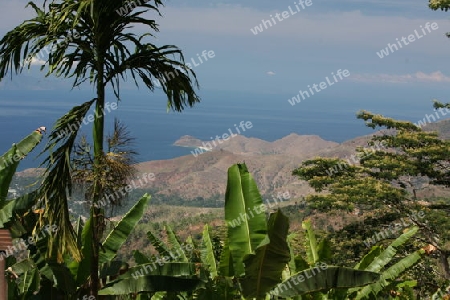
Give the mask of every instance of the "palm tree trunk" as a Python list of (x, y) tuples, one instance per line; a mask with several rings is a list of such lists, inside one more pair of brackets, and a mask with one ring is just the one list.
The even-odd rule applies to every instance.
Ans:
[(92, 228), (92, 244), (90, 284), (90, 294), (94, 296), (97, 300), (99, 287), (99, 278), (98, 274), (99, 270), (99, 251), (100, 241), (103, 231), (103, 208), (96, 205), (102, 197), (101, 169), (103, 153), (104, 118), (105, 89), (103, 79), (103, 58), (99, 57), (98, 61), (97, 96), (95, 111), (95, 115), (93, 131), (94, 155), (94, 191), (91, 209), (91, 216), (92, 220), (91, 224)]

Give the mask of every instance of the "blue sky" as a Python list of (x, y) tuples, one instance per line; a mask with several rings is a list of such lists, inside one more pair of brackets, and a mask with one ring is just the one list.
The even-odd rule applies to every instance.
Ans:
[[(182, 49), (188, 61), (204, 50), (214, 51), (215, 57), (194, 68), (199, 78), (202, 89), (215, 90), (260, 92), (268, 94), (294, 96), (309, 84), (319, 83), (339, 69), (348, 69), (351, 76), (342, 81), (340, 90), (349, 92), (357, 90), (377, 90), (382, 97), (384, 88), (397, 87), (406, 92), (412, 88), (429, 90), (430, 97), (445, 97), (450, 80), (450, 40), (445, 37), (445, 32), (450, 31), (449, 13), (429, 10), (427, 1), (415, 0), (344, 0), (340, 1), (322, 0), (312, 0), (312, 5), (255, 35), (250, 30), (276, 13), (287, 11), (289, 6), (294, 7), (294, 0), (267, 1), (216, 1), (170, 0), (162, 10), (163, 18), (152, 15), (148, 17), (157, 19), (161, 29), (155, 44), (174, 44)], [(28, 0), (2, 0), (0, 15), (0, 36), (31, 15), (31, 9), (23, 9)], [(439, 28), (381, 59), (376, 53), (402, 37), (412, 34), (428, 22), (436, 22)], [(56, 87), (51, 80), (47, 85), (40, 83), (38, 87), (65, 88), (62, 84)], [(31, 84), (25, 88), (38, 88)], [(0, 86), (9, 84), (4, 82)]]

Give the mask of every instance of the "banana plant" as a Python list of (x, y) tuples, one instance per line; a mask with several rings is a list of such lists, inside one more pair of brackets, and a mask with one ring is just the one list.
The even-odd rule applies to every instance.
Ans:
[(33, 208), (37, 201), (38, 197), (35, 191), (20, 196), (14, 199), (8, 199), (8, 190), (14, 175), (21, 160), (27, 156), (42, 140), (46, 127), (40, 127), (16, 144), (13, 144), (9, 150), (0, 157), (0, 228), (8, 228), (13, 238), (18, 238), (24, 235), (31, 236), (36, 223), (36, 213)]
[(137, 250), (133, 252), (137, 265), (131, 268), (126, 272), (118, 276), (116, 280), (112, 281), (107, 284), (99, 291), (99, 295), (122, 295), (139, 294), (140, 299), (149, 299), (150, 295), (156, 296), (150, 299), (158, 299), (164, 294), (175, 294), (179, 293), (184, 294), (195, 289), (202, 281), (203, 274), (200, 273), (197, 265), (188, 259), (186, 252), (190, 252), (194, 246), (188, 243), (182, 245), (179, 239), (172, 230), (169, 225), (165, 225), (168, 238), (168, 246), (149, 231), (148, 236), (160, 253), (161, 257), (157, 259), (154, 257), (149, 258)]
[[(322, 243), (320, 247), (316, 247), (316, 242), (308, 224), (305, 225), (309, 238), (310, 249), (308, 257), (311, 264), (305, 263), (297, 270), (291, 270), (293, 275), (286, 276), (286, 269), (292, 268), (294, 258), (288, 243), (288, 237), (289, 221), (280, 210), (270, 214), (268, 221), (266, 219), (266, 208), (253, 178), (249, 172), (245, 164), (235, 164), (228, 169), (228, 181), (225, 199), (225, 220), (227, 224), (228, 234), (219, 265), (219, 274), (228, 278), (239, 282), (241, 296), (246, 299), (267, 299), (272, 296), (280, 296), (284, 298), (290, 298), (310, 293), (344, 287), (363, 286), (378, 281), (379, 275), (373, 272), (339, 267), (320, 264), (320, 255), (327, 255), (326, 242)], [(306, 261), (297, 257), (297, 261)]]
[[(164, 224), (167, 242), (163, 241), (159, 236), (150, 231), (147, 234), (148, 239), (159, 254), (148, 256), (138, 250), (133, 251), (133, 256), (137, 266), (130, 269), (130, 271), (118, 278), (123, 280), (121, 283), (114, 282), (108, 287), (100, 291), (99, 295), (120, 295), (113, 289), (122, 288), (130, 290), (135, 285), (146, 278), (152, 278), (151, 283), (155, 286), (148, 288), (141, 288), (137, 299), (150, 299), (154, 300), (163, 299), (173, 299), (169, 297), (184, 299), (189, 299), (195, 294), (197, 289), (208, 281), (206, 271), (198, 264), (200, 256), (207, 255), (214, 252), (202, 253), (190, 237), (183, 243), (168, 224)], [(212, 271), (214, 264), (210, 257), (206, 258)], [(212, 251), (212, 243), (209, 246)], [(134, 288), (134, 293), (138, 290)]]
[[(328, 265), (326, 262), (331, 258), (331, 246), (329, 240), (325, 238), (318, 243), (310, 221), (306, 220), (302, 222), (302, 227), (305, 231), (305, 242), (304, 246), (306, 254), (305, 258), (300, 255), (295, 255), (291, 249), (290, 254), (290, 262), (288, 265), (288, 276), (283, 276), (283, 282), (274, 287), (270, 293), (271, 295), (289, 299), (337, 299), (333, 292), (337, 290), (341, 292), (350, 287), (356, 287), (363, 286), (377, 281), (379, 277), (378, 273), (357, 270), (349, 268)], [(295, 235), (289, 235), (288, 240), (292, 242)], [(289, 248), (293, 249), (291, 243)]]
[(170, 290), (153, 293), (142, 293), (139, 295), (149, 297), (144, 299), (158, 300), (163, 299), (196, 299), (200, 300), (219, 299), (235, 299), (241, 295), (239, 288), (235, 281), (229, 280), (220, 274), (219, 265), (215, 255), (216, 248), (211, 237), (209, 226), (206, 224), (203, 229), (202, 238), (199, 243), (194, 242), (191, 237), (187, 238), (184, 243), (179, 242), (181, 240), (173, 231), (168, 224), (164, 224), (165, 230), (167, 238), (167, 242), (163, 241), (159, 236), (150, 231), (146, 235), (159, 255), (148, 256), (137, 250), (133, 253), (134, 259), (137, 264), (153, 264), (161, 257), (171, 258), (171, 262), (166, 264), (194, 263), (197, 268), (196, 272), (200, 274), (201, 281), (194, 290), (188, 291), (174, 292)]
[[(0, 228), (6, 228), (10, 231), (13, 238), (18, 238), (22, 236), (32, 236), (32, 230), (29, 229), (33, 228), (36, 220), (36, 217), (32, 209), (37, 200), (36, 193), (32, 192), (13, 199), (8, 199), (8, 193), (11, 182), (21, 160), (25, 158), (42, 140), (46, 127), (39, 127), (19, 142), (13, 144), (11, 148), (0, 157)], [(19, 288), (25, 293), (34, 286), (39, 284), (36, 274), (32, 272), (27, 274), (26, 278), (19, 283)], [(7, 250), (5, 256), (1, 255), (0, 259), (6, 259), (6, 267), (16, 262), (16, 258), (10, 255), (17, 250), (21, 249), (25, 244), (13, 243), (13, 247), (2, 250)], [(8, 285), (12, 285), (14, 282), (8, 279)], [(31, 226), (29, 228), (23, 225), (27, 223)], [(10, 296), (14, 290), (9, 289)]]
[(9, 187), (19, 164), (22, 159), (26, 157), (41, 141), (43, 137), (43, 133), (45, 132), (45, 127), (40, 127), (34, 131), (18, 143), (12, 145), (12, 147), (0, 157), (0, 227), (4, 227), (11, 219), (16, 210), (26, 210), (34, 200), (33, 194), (26, 195), (15, 199), (7, 199)]
[[(403, 245), (418, 232), (419, 227), (413, 227), (409, 229), (395, 240), (385, 249), (380, 246), (374, 246), (368, 254), (352, 269), (327, 266), (322, 262), (330, 257), (328, 241), (324, 238), (318, 245), (310, 221), (302, 221), (302, 226), (305, 230), (305, 240), (306, 260), (299, 256), (291, 257), (296, 263), (289, 264), (290, 272), (297, 271), (298, 275), (294, 276), (277, 286), (271, 294), (283, 297), (293, 297), (297, 295), (302, 295), (302, 299), (332, 299), (336, 300), (353, 299), (378, 299), (382, 291), (397, 295), (395, 299), (411, 299), (412, 289), (418, 282), (412, 280), (398, 280), (402, 273), (417, 263), (425, 252), (424, 248), (420, 249), (401, 259), (385, 270), (382, 269), (388, 264), (392, 264), (399, 247)], [(368, 284), (363, 281), (371, 281), (368, 271), (377, 273), (381, 272), (380, 276)], [(368, 272), (362, 273), (355, 277), (355, 270)], [(333, 287), (328, 284), (334, 281)], [(295, 284), (294, 278), (297, 279), (298, 284)], [(324, 276), (316, 276), (320, 274)]]
[[(112, 299), (118, 295), (131, 295), (148, 292), (167, 291), (177, 291), (194, 289), (199, 282), (199, 278), (196, 273), (194, 264), (187, 263), (155, 265), (150, 266), (146, 260), (131, 268), (128, 263), (116, 260), (117, 253), (141, 218), (150, 199), (149, 195), (145, 194), (122, 218), (109, 233), (101, 244), (102, 253), (100, 257), (101, 267), (99, 271), (100, 289), (99, 294)], [(90, 223), (92, 219), (87, 219), (85, 223), (79, 218), (75, 227), (77, 245), (80, 247), (80, 251), (83, 255), (83, 260), (78, 261), (68, 255), (64, 256), (64, 263), (57, 263), (56, 254), (53, 258), (45, 259), (47, 241), (38, 241), (35, 251), (31, 251), (30, 256), (26, 259), (11, 265), (11, 273), (18, 276), (18, 282), (15, 288), (16, 294), (13, 298), (32, 299), (39, 299), (49, 297), (63, 296), (67, 299), (77, 299), (89, 294), (88, 285), (90, 270), (90, 255), (92, 239)], [(136, 276), (135, 274), (150, 270), (143, 275)]]
[[(358, 289), (356, 293), (355, 299), (369, 299), (374, 297), (378, 297), (380, 293), (388, 288), (390, 292), (399, 296), (398, 299), (412, 299), (410, 298), (401, 298), (401, 293), (395, 290), (405, 289), (406, 290), (415, 286), (416, 282), (407, 280), (398, 282), (394, 282), (402, 273), (416, 264), (423, 256), (426, 252), (425, 248), (419, 249), (408, 255), (392, 265), (388, 268), (382, 271), (385, 266), (391, 263), (398, 251), (398, 248), (403, 245), (413, 236), (419, 231), (419, 227), (415, 226), (409, 228), (389, 245), (386, 249), (383, 249), (379, 246), (372, 247), (372, 249), (355, 268), (356, 269), (377, 272), (382, 272), (379, 280), (361, 289)], [(349, 291), (354, 293), (355, 289)]]
[(16, 144), (14, 143), (10, 149), (0, 157), (0, 200), (2, 201), (6, 200), (8, 193), (8, 189), (14, 175), (21, 160), (27, 156), (40, 142), (43, 136), (43, 132), (45, 132), (45, 127), (40, 127), (34, 131), (18, 143)]

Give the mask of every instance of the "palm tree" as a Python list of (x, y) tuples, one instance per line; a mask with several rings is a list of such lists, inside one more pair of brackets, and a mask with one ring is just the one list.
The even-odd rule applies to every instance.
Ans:
[[(70, 223), (67, 200), (71, 190), (71, 178), (70, 155), (77, 136), (79, 125), (93, 105), (95, 117), (93, 124), (92, 138), (94, 147), (92, 202), (90, 213), (92, 220), (92, 252), (91, 261), (90, 293), (97, 297), (98, 285), (98, 272), (99, 242), (102, 237), (103, 219), (103, 209), (95, 205), (105, 193), (104, 184), (101, 179), (101, 166), (104, 154), (105, 89), (112, 86), (116, 99), (120, 100), (120, 82), (130, 76), (137, 86), (143, 85), (153, 92), (156, 82), (160, 82), (162, 89), (167, 96), (168, 110), (181, 112), (186, 106), (192, 106), (200, 100), (194, 89), (199, 86), (194, 72), (186, 66), (181, 50), (172, 45), (157, 46), (148, 42), (158, 30), (157, 22), (145, 18), (146, 14), (154, 13), (160, 16), (161, 0), (139, 1), (115, 0), (54, 0), (45, 2), (41, 8), (31, 1), (28, 5), (34, 9), (35, 17), (25, 21), (6, 34), (0, 41), (0, 79), (11, 73), (20, 73), (25, 67), (29, 68), (34, 58), (44, 60), (45, 64), (40, 70), (46, 69), (47, 76), (52, 74), (73, 79), (73, 88), (88, 80), (96, 88), (96, 94), (93, 99), (75, 107), (55, 123), (45, 150), (49, 153), (44, 163), (48, 170), (39, 191), (41, 204), (45, 209), (40, 219), (41, 223), (56, 224), (59, 228), (57, 236), (49, 242), (47, 255), (62, 263), (64, 255), (71, 255), (77, 260), (82, 259), (74, 237), (74, 231)], [(144, 26), (149, 32), (140, 35), (129, 31), (135, 25)], [(77, 128), (68, 132), (68, 128)], [(61, 135), (64, 130), (68, 134)]]

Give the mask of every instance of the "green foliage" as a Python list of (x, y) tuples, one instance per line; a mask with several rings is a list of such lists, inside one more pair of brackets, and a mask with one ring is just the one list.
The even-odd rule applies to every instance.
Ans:
[(56, 245), (58, 262), (62, 262), (64, 254), (69, 253), (76, 259), (80, 261), (81, 257), (75, 242), (75, 235), (71, 225), (70, 214), (68, 210), (68, 198), (72, 190), (71, 167), (71, 160), (70, 156), (71, 150), (74, 147), (78, 131), (70, 131), (66, 134), (60, 134), (75, 125), (80, 123), (86, 115), (94, 102), (94, 99), (73, 108), (63, 116), (57, 120), (51, 132), (46, 146), (43, 152), (48, 151), (51, 153), (43, 162), (46, 167), (44, 178), (38, 193), (43, 200), (39, 207), (46, 210), (46, 214), (42, 218), (41, 223), (56, 224), (61, 232), (54, 239), (50, 239), (47, 254), (50, 258), (54, 249), (53, 245)]
[(227, 187), (225, 198), (225, 219), (227, 223), (228, 231), (228, 244), (226, 245), (229, 249), (235, 275), (240, 276), (245, 274), (243, 260), (245, 255), (252, 253), (256, 248), (264, 239), (267, 232), (267, 228), (265, 214), (261, 207), (263, 203), (255, 182), (248, 170), (245, 164), (236, 164), (229, 168)]
[(166, 233), (168, 238), (168, 243), (171, 247), (171, 252), (174, 253), (179, 253), (179, 258), (178, 258), (180, 262), (187, 262), (188, 260), (181, 244), (178, 238), (168, 224), (165, 225), (166, 229)]
[[(148, 195), (144, 195), (120, 220), (106, 237), (102, 244), (103, 253), (101, 259), (101, 267), (99, 271), (99, 277), (105, 285), (105, 289), (100, 291), (105, 295), (126, 295), (145, 291), (166, 290), (176, 291), (193, 289), (200, 281), (194, 264), (169, 264), (163, 267), (156, 266), (154, 262), (151, 267), (154, 271), (148, 272), (150, 260), (137, 251), (134, 255), (139, 264), (133, 268), (129, 268), (127, 263), (115, 259), (117, 252), (126, 240), (142, 216), (150, 198)], [(92, 236), (90, 232), (92, 219), (88, 219), (85, 224), (79, 219), (76, 229), (77, 244), (82, 254), (86, 258), (79, 262), (69, 256), (65, 256), (64, 264), (57, 263), (55, 255), (50, 259), (45, 259), (43, 255), (47, 248), (47, 240), (42, 240), (37, 243), (35, 248), (32, 247), (28, 258), (12, 265), (11, 270), (20, 277), (16, 284), (11, 287), (17, 292), (16, 297), (23, 297), (28, 300), (31, 294), (36, 294), (42, 296), (50, 292), (54, 295), (64, 295), (72, 297), (82, 296), (88, 293), (87, 287), (91, 271), (90, 256), (92, 249)], [(178, 286), (169, 286), (175, 281)]]
[(311, 202), (312, 207), (325, 211), (332, 209), (352, 209), (356, 207), (363, 209), (364, 207), (379, 208), (386, 204), (399, 205), (408, 197), (410, 189), (415, 189), (414, 183), (407, 179), (412, 176), (419, 177), (427, 176), (433, 184), (449, 186), (449, 171), (444, 167), (450, 152), (450, 142), (439, 139), (436, 133), (430, 132), (425, 132), (410, 122), (398, 121), (364, 111), (358, 113), (358, 118), (367, 121), (367, 126), (374, 128), (378, 127), (395, 128), (395, 134), (390, 131), (382, 135), (375, 135), (369, 143), (369, 147), (379, 143), (383, 147), (365, 155), (363, 150), (359, 148), (359, 166), (350, 166), (343, 160), (331, 158), (319, 158), (304, 162), (301, 167), (293, 171), (293, 175), (297, 175), (301, 179), (307, 180), (311, 186), (318, 192), (327, 191), (327, 194), (309, 196), (307, 200)]
[(308, 262), (311, 266), (312, 265), (316, 264), (320, 260), (318, 251), (316, 238), (314, 233), (311, 227), (311, 222), (309, 220), (302, 222), (302, 224), (303, 229), (305, 229), (306, 233), (305, 246), (307, 257)]
[(120, 221), (108, 235), (105, 240), (102, 244), (102, 250), (99, 261), (101, 264), (112, 260), (115, 256), (117, 252), (122, 245), (123, 244), (142, 216), (147, 206), (150, 199), (149, 195), (145, 194), (130, 210), (126, 215), (122, 217)]
[[(24, 223), (30, 222), (33, 227), (36, 220), (32, 210), (33, 205), (37, 202), (37, 194), (33, 192), (22, 196), (16, 199), (11, 199), (7, 200), (9, 186), (21, 160), (27, 155), (39, 144), (42, 139), (42, 134), (45, 129), (41, 127), (30, 134), (18, 143), (13, 145), (7, 152), (0, 157), (0, 227), (7, 228), (13, 232), (13, 237), (20, 236), (27, 232)], [(16, 259), (8, 256), (6, 265), (15, 265), (17, 273), (21, 275), (21, 280), (16, 283), (17, 290), (21, 291), (22, 295), (19, 299), (28, 299), (36, 292), (40, 289), (40, 276), (33, 261), (26, 260), (16, 264)], [(9, 294), (15, 297), (17, 292), (13, 289)], [(2, 250), (15, 251), (14, 246), (11, 250), (8, 248)], [(2, 254), (1, 260), (6, 259)]]
[[(392, 266), (382, 273), (380, 279), (375, 283), (369, 285), (363, 288), (357, 293), (357, 297), (354, 299), (364, 299), (372, 295), (376, 296), (386, 287), (396, 279), (406, 270), (410, 268), (420, 260), (425, 251), (426, 250), (420, 249), (404, 258)], [(404, 287), (401, 285), (395, 285), (399, 288)]]
[(0, 203), (4, 206), (8, 194), (8, 190), (14, 174), (21, 160), (30, 152), (37, 146), (42, 139), (42, 134), (41, 129), (37, 129), (18, 143), (16, 144), (14, 143), (10, 149), (0, 157)]
[[(132, 268), (126, 273), (122, 275), (115, 281), (108, 283), (103, 289), (99, 291), (99, 295), (125, 295), (137, 293), (162, 291), (173, 292), (191, 290), (195, 288), (199, 282), (196, 272), (195, 264), (187, 263), (171, 262), (173, 263), (166, 263), (162, 266), (158, 265), (154, 266), (157, 268), (147, 271), (154, 265), (142, 265)], [(136, 276), (136, 272), (140, 273), (145, 270), (145, 275)]]
[[(348, 163), (338, 159), (320, 158), (303, 162), (300, 168), (294, 170), (292, 174), (297, 176), (301, 179), (308, 181), (313, 188), (318, 192), (327, 191), (328, 194), (308, 195), (307, 200), (311, 208), (317, 209), (321, 211), (329, 211), (333, 209), (340, 209), (350, 211), (357, 207), (362, 210), (366, 207), (377, 208), (381, 207), (385, 203), (397, 203), (405, 197), (405, 192), (392, 186), (390, 182), (381, 182), (377, 179), (368, 177), (362, 168), (353, 166), (341, 169), (339, 167)], [(323, 174), (326, 166), (331, 175)]]
[(213, 279), (217, 277), (218, 273), (216, 259), (214, 253), (214, 249), (211, 238), (209, 233), (209, 229), (208, 224), (204, 226), (202, 242), (201, 256), (201, 260), (202, 262), (206, 267), (210, 275), (210, 278)]
[[(366, 217), (364, 223), (347, 225), (342, 231), (330, 234), (330, 238), (337, 243), (337, 249), (342, 250), (334, 259), (345, 260), (347, 265), (352, 263), (364, 250), (361, 240), (367, 240), (377, 229), (381, 231), (386, 224), (419, 211), (427, 216), (423, 219), (408, 217), (409, 221), (421, 228), (420, 236), (435, 248), (441, 259), (433, 261), (440, 267), (434, 266), (432, 273), (441, 273), (433, 284), (440, 284), (443, 278), (448, 278), (449, 262), (448, 240), (446, 230), (448, 222), (441, 218), (449, 208), (445, 200), (438, 202), (428, 199), (419, 199), (418, 191), (428, 185), (446, 187), (450, 187), (450, 170), (448, 169), (450, 153), (450, 141), (439, 138), (438, 133), (426, 131), (408, 121), (399, 121), (362, 110), (357, 116), (365, 121), (367, 126), (373, 128), (387, 128), (385, 130), (373, 135), (367, 146), (372, 147), (372, 151), (366, 153), (367, 148), (357, 148), (359, 164), (351, 166), (346, 162), (337, 158), (317, 158), (303, 163), (293, 174), (306, 181), (321, 194), (308, 196), (307, 200), (311, 208), (327, 212), (334, 210), (358, 210), (359, 214)], [(431, 259), (427, 258), (417, 268), (415, 264), (421, 256), (411, 241), (408, 245), (408, 254), (404, 261), (408, 270), (415, 269), (416, 276), (420, 274), (419, 269), (429, 269), (423, 264)], [(439, 109), (450, 105), (435, 102), (435, 108)], [(378, 242), (385, 244), (390, 238)], [(431, 278), (423, 282), (432, 283)], [(409, 272), (407, 276), (414, 276)]]
[(448, 11), (450, 8), (450, 1), (448, 0), (429, 0), (429, 7), (433, 10), (437, 10), (439, 9), (444, 11)]
[(289, 226), (289, 222), (286, 216), (285, 217), (279, 209), (276, 213), (271, 214), (268, 224), (268, 235), (256, 249), (254, 254), (249, 254), (244, 258), (245, 270), (245, 276), (242, 278), (241, 283), (244, 297), (249, 298), (254, 297), (258, 299), (264, 299), (266, 294), (277, 284), (281, 282), (281, 274), (290, 260), (290, 253), (287, 241), (287, 237)]
[[(277, 286), (274, 290), (273, 295), (278, 295), (284, 297), (293, 297), (297, 295), (312, 294), (310, 293), (328, 291), (334, 289), (339, 289), (365, 285), (376, 281), (380, 276), (376, 273), (356, 270), (347, 268), (332, 266), (328, 266), (325, 264), (320, 266), (302, 271)], [(323, 294), (322, 299), (329, 299), (324, 297)]]
[[(384, 267), (393, 261), (400, 247), (404, 245), (408, 240), (418, 232), (419, 228), (417, 227), (413, 227), (395, 239), (384, 251), (380, 246), (373, 247), (371, 251), (362, 259), (360, 263), (356, 265), (356, 269), (378, 272), (382, 271)], [(367, 298), (371, 295), (376, 296), (386, 287), (396, 279), (406, 270), (410, 268), (420, 260), (425, 252), (422, 248), (406, 256), (391, 266), (381, 273), (381, 277), (376, 282), (365, 287), (359, 290), (357, 293), (356, 299), (363, 299)], [(355, 291), (356, 289), (351, 290)]]

